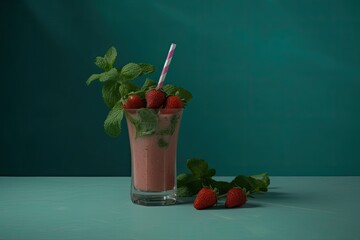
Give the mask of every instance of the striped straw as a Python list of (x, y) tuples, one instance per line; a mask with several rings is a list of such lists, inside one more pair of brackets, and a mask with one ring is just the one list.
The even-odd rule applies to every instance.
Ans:
[(160, 77), (158, 83), (157, 88), (161, 88), (162, 87), (166, 76), (168, 71), (169, 66), (171, 62), (174, 51), (176, 47), (176, 44), (172, 43), (169, 50), (164, 66)]

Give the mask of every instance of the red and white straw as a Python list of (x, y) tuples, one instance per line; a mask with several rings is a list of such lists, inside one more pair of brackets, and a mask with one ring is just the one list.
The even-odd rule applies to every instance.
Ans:
[(176, 44), (172, 43), (169, 50), (164, 66), (160, 77), (158, 83), (157, 88), (161, 88), (162, 87), (166, 76), (172, 59), (174, 53), (175, 47), (176, 49)]

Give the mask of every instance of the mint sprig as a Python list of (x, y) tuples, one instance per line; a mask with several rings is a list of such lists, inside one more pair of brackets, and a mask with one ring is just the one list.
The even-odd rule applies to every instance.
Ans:
[[(117, 57), (117, 51), (115, 47), (110, 47), (107, 51), (104, 56), (96, 56), (94, 64), (104, 71), (100, 73), (94, 73), (87, 79), (86, 84), (88, 85), (97, 80), (103, 84), (102, 91), (103, 100), (110, 110), (104, 122), (104, 128), (106, 133), (110, 136), (114, 137), (120, 134), (121, 130), (121, 123), (123, 116), (123, 104), (129, 94), (140, 90), (144, 91), (147, 89), (143, 89), (132, 82), (131, 81), (143, 75), (150, 74), (156, 70), (153, 65), (145, 63), (130, 63), (118, 68), (114, 67), (114, 64)], [(153, 83), (150, 80), (146, 83), (149, 85)]]
[[(104, 72), (91, 74), (85, 83), (88, 85), (95, 81), (99, 81), (102, 85), (102, 96), (105, 103), (108, 107), (110, 111), (105, 120), (104, 125), (105, 132), (110, 136), (114, 137), (120, 134), (121, 130), (121, 120), (122, 122), (124, 112), (123, 105), (130, 94), (137, 94), (140, 98), (144, 99), (145, 95), (148, 90), (156, 87), (156, 82), (148, 77), (141, 87), (137, 85), (132, 81), (142, 76), (153, 73), (156, 69), (153, 65), (145, 63), (136, 63), (132, 62), (120, 67), (115, 67), (114, 65), (118, 54), (115, 47), (110, 47), (103, 56), (96, 56), (94, 64)], [(147, 136), (155, 134), (157, 121), (150, 110), (146, 109), (140, 112), (141, 118), (133, 121), (137, 130), (137, 136)], [(192, 97), (191, 93), (184, 89), (173, 85), (164, 85), (163, 90), (167, 96), (176, 95), (186, 104)], [(178, 118), (173, 118), (169, 127), (160, 131), (159, 135), (171, 135), (174, 131)], [(161, 141), (159, 145), (165, 146), (166, 142)]]
[(270, 183), (270, 179), (266, 173), (264, 173), (252, 176), (246, 176), (240, 175), (236, 177), (230, 182), (222, 181), (218, 181), (212, 178), (216, 173), (215, 169), (208, 167), (208, 163), (202, 159), (189, 159), (187, 162), (187, 167), (191, 173), (182, 173), (177, 176), (177, 192), (178, 196), (183, 197), (189, 197), (197, 194), (202, 187), (207, 186), (218, 189), (220, 195), (224, 194), (230, 189), (234, 187), (239, 187), (244, 188), (250, 193), (260, 192), (264, 192), (268, 191), (268, 187)]

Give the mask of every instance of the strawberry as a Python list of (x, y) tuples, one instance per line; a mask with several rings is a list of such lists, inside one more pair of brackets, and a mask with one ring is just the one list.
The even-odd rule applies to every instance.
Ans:
[(211, 207), (217, 203), (217, 194), (213, 189), (208, 187), (203, 187), (198, 193), (196, 198), (194, 202), (194, 207), (198, 210), (206, 209), (207, 208)]
[(163, 104), (165, 100), (166, 97), (164, 92), (160, 90), (156, 89), (152, 89), (152, 90), (147, 91), (145, 96), (146, 102), (146, 107), (149, 108), (160, 108)]
[(168, 96), (164, 105), (164, 107), (161, 111), (161, 113), (165, 114), (169, 114), (174, 113), (177, 111), (174, 109), (178, 109), (183, 108), (183, 103), (179, 97), (177, 96)]
[(245, 204), (247, 200), (246, 193), (243, 189), (235, 187), (233, 188), (232, 188), (228, 191), (226, 196), (225, 207), (227, 208), (231, 208), (240, 207)]
[(169, 96), (166, 100), (164, 108), (172, 109), (177, 108), (183, 108), (183, 103), (179, 97), (177, 96)]
[(131, 94), (126, 101), (123, 106), (126, 109), (136, 109), (144, 107), (144, 104), (142, 100), (139, 96), (135, 94)]

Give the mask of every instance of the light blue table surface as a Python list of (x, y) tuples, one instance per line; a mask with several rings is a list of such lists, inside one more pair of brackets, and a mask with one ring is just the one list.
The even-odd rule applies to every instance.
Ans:
[[(334, 239), (338, 240), (353, 239), (360, 239), (360, 177), (271, 177), (271, 183), (269, 192), (262, 194), (256, 194), (254, 199), (250, 199), (244, 207), (235, 209), (225, 209), (221, 205), (212, 209), (199, 211), (193, 208), (192, 203), (180, 203), (172, 206), (162, 207), (149, 207), (134, 205), (130, 200), (129, 194), (130, 184), (130, 178), (126, 177), (0, 177), (0, 239), (4, 240), (81, 239), (91, 240), (122, 239), (287, 239)], [(231, 178), (221, 178), (226, 180)]]

